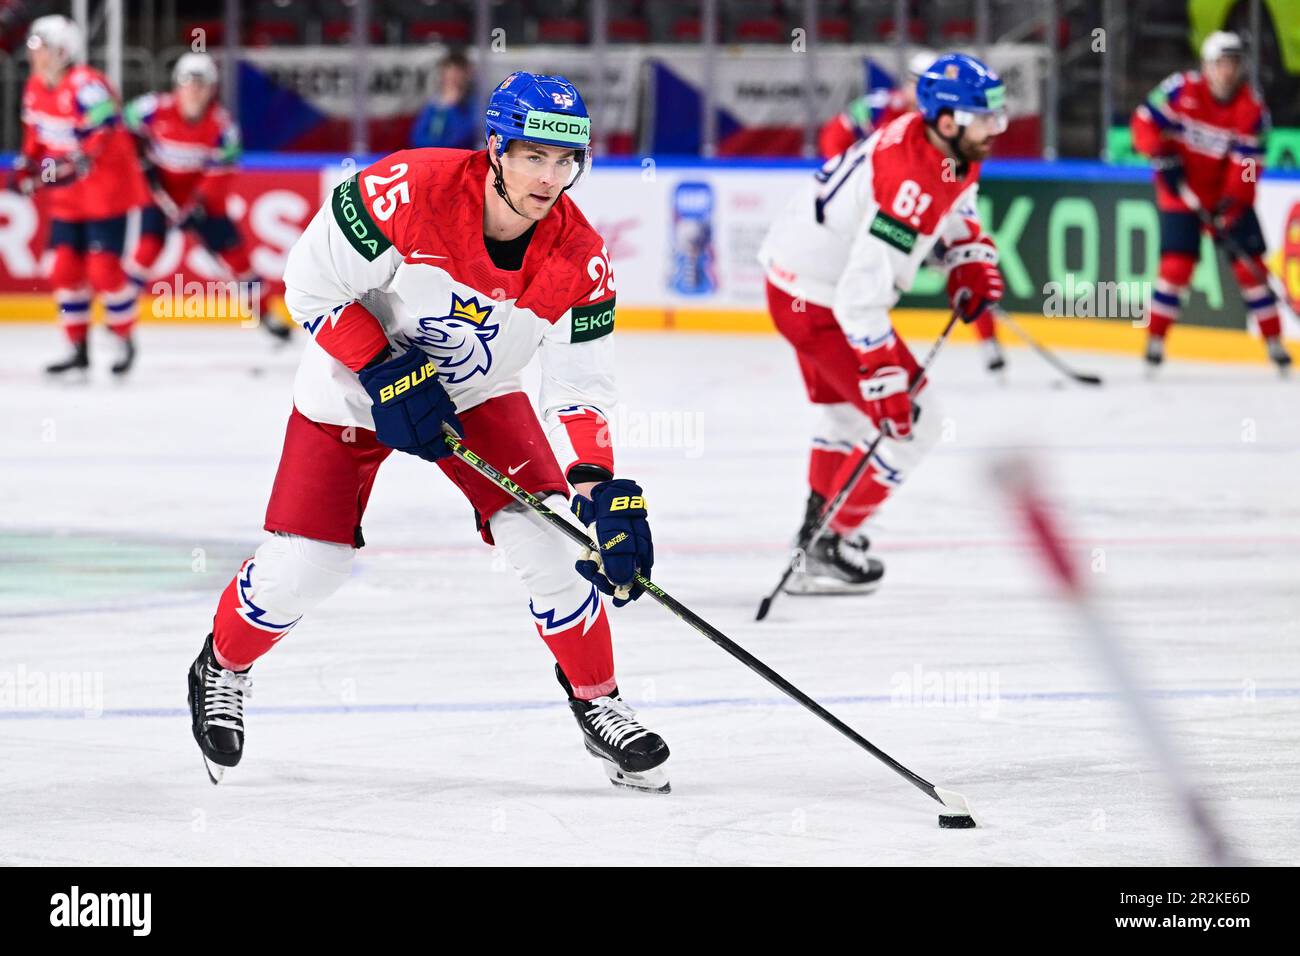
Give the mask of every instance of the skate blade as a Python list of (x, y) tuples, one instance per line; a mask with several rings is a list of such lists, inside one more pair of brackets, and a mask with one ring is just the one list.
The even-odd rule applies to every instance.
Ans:
[(792, 596), (858, 596), (871, 594), (878, 590), (884, 578), (882, 578), (856, 585), (833, 579), (806, 576), (802, 578), (792, 578), (784, 588), (784, 592)]
[(600, 754), (594, 752), (589, 749), (588, 751), (599, 760), (611, 782), (615, 787), (640, 791), (666, 794), (671, 792), (671, 785), (663, 765), (638, 773), (622, 770), (617, 764)]
[(209, 779), (213, 785), (219, 785), (224, 778), (225, 773), (228, 768), (214, 763), (208, 760), (207, 756), (201, 756)]

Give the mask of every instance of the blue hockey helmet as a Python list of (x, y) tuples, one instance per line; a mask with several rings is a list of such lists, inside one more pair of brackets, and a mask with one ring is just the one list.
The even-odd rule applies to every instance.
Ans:
[(511, 141), (520, 140), (582, 151), (584, 160), (590, 153), (590, 118), (584, 102), (576, 87), (563, 77), (543, 75), (520, 71), (510, 74), (491, 94), (486, 111), (487, 133), (497, 135), (496, 155), (504, 155)]
[(927, 123), (934, 124), (945, 109), (951, 111), (959, 127), (972, 125), (976, 116), (985, 115), (996, 133), (1004, 131), (1008, 123), (1005, 104), (1006, 88), (998, 74), (975, 57), (959, 53), (949, 53), (941, 56), (932, 63), (927, 71), (918, 78), (916, 93), (918, 107)]

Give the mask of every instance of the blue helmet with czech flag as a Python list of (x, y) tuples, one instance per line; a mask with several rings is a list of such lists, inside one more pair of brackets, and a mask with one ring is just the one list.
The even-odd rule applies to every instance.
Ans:
[(990, 132), (1001, 133), (1007, 128), (1006, 87), (999, 75), (978, 59), (962, 53), (948, 53), (937, 58), (917, 80), (916, 96), (918, 108), (928, 124), (933, 126), (945, 110), (951, 112), (958, 126), (964, 128), (979, 120), (989, 124)]
[(519, 71), (508, 75), (490, 95), (486, 111), (486, 128), (488, 136), (497, 135), (496, 145), (488, 152), (495, 176), (494, 187), (499, 195), (514, 208), (505, 192), (500, 162), (512, 142), (516, 140), (556, 147), (573, 149), (576, 168), (565, 190), (573, 185), (590, 162), (590, 118), (584, 102), (576, 87), (563, 77)]

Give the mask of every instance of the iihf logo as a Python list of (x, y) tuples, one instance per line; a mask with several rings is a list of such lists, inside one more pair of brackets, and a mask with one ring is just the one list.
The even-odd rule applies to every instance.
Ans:
[(482, 305), (474, 295), (463, 299), (453, 292), (451, 312), (444, 316), (418, 318), (418, 332), (409, 336), (410, 343), (419, 346), (438, 366), (440, 379), (447, 384), (463, 382), (480, 372), (486, 372), (491, 367), (492, 357), (488, 343), (498, 335), (499, 326), (487, 323), (495, 305)]

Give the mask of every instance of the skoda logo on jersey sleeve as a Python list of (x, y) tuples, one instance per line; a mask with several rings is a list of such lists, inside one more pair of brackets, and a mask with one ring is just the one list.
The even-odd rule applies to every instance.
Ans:
[(417, 332), (409, 336), (410, 342), (420, 347), (437, 364), (439, 379), (446, 384), (461, 383), (480, 373), (486, 373), (491, 367), (493, 359), (489, 344), (500, 331), (498, 324), (489, 321), (495, 306), (491, 304), (481, 304), (476, 296), (462, 298), (452, 292), (452, 305), (448, 315), (419, 318)]

